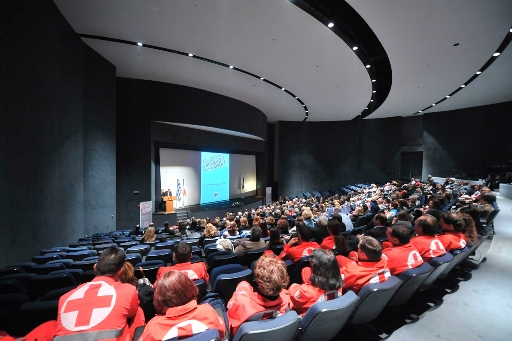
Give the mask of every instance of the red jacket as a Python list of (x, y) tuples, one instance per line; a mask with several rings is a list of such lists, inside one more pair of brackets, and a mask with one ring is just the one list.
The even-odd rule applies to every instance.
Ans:
[(335, 243), (335, 237), (336, 236), (330, 235), (326, 237), (325, 237), (320, 245), (321, 248), (325, 249), (332, 250), (336, 248)]
[(380, 261), (376, 262), (363, 261), (359, 261), (356, 263), (349, 263), (344, 269), (340, 269), (343, 275), (343, 289), (355, 291), (356, 295), (364, 285), (371, 283), (378, 283), (386, 281), (391, 275), (387, 267), (387, 260), (383, 257)]
[(350, 263), (355, 263), (355, 261), (346, 257), (342, 255), (337, 255), (336, 258), (337, 261), (340, 268), (340, 269), (343, 268)]
[(65, 294), (59, 299), (57, 325), (54, 340), (67, 340), (63, 336), (80, 333), (84, 336), (83, 340), (124, 340), (131, 335), (134, 326), (128, 327), (127, 320), (137, 314), (139, 303), (137, 291), (134, 285), (120, 283), (108, 276), (97, 276), (90, 282), (85, 283)]
[(387, 260), (388, 268), (392, 275), (398, 275), (404, 271), (413, 268), (415, 268), (423, 264), (423, 260), (420, 254), (416, 248), (412, 243), (408, 243), (402, 245), (391, 248), (387, 248), (383, 250), (383, 255)]
[(466, 244), (465, 236), (462, 232), (456, 231), (447, 231), (442, 234), (437, 236), (443, 245), (443, 246), (447, 252), (449, 252), (456, 249), (461, 249), (465, 247), (467, 243)]
[(254, 291), (252, 286), (247, 281), (241, 281), (238, 285), (232, 297), (227, 304), (228, 317), (230, 325), (231, 335), (234, 335), (242, 323), (246, 321), (253, 314), (267, 310), (278, 310), (280, 314), (284, 314), (289, 309), (290, 303), (290, 296), (288, 290), (283, 289), (279, 295), (275, 300), (271, 300)]
[(318, 243), (309, 241), (307, 242), (303, 241), (297, 245), (292, 247), (288, 244), (285, 244), (283, 250), (279, 256), (281, 258), (284, 260), (290, 259), (295, 263), (303, 257), (310, 256), (312, 251), (317, 248), (320, 248), (320, 245)]
[[(309, 308), (315, 303), (316, 303), (321, 296), (327, 291), (316, 287), (310, 284), (309, 281), (302, 284), (293, 283), (289, 288), (291, 304), (291, 308), (295, 310), (299, 315), (304, 315)], [(342, 288), (338, 289), (341, 295)], [(303, 268), (306, 269), (312, 269), (310, 268)], [(311, 273), (311, 271), (308, 272)]]
[(193, 335), (209, 329), (218, 329), (221, 339), (225, 333), (225, 326), (223, 320), (209, 304), (198, 305), (196, 301), (193, 300), (184, 305), (167, 309), (165, 316), (156, 316), (151, 319), (146, 326), (142, 335), (138, 340), (141, 341), (155, 341), (166, 340), (171, 338), (180, 339), (193, 336)]
[(446, 251), (440, 240), (436, 236), (432, 237), (432, 236), (423, 235), (421, 236), (412, 237), (411, 242), (416, 248), (425, 262), (429, 262), (432, 258), (444, 255)]
[[(166, 273), (172, 270), (183, 272), (192, 280), (204, 279), (207, 284), (209, 280), (209, 276), (207, 272), (206, 264), (204, 262), (200, 262), (194, 263), (187, 262), (183, 263), (179, 263), (169, 267), (160, 267), (157, 273), (156, 278), (158, 280)], [(152, 287), (156, 288), (156, 281), (155, 282)]]

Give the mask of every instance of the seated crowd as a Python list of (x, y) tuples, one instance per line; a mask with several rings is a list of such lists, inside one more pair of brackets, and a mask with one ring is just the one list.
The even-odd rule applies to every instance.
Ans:
[[(217, 329), (221, 338), (233, 337), (242, 324), (258, 313), (273, 311), (280, 315), (292, 309), (303, 316), (312, 305), (332, 297), (339, 297), (350, 291), (357, 293), (367, 284), (380, 283), (453, 250), (477, 243), (484, 232), (480, 220), (492, 212), (495, 198), (485, 187), (468, 186), (464, 182), (456, 183), (450, 178), (443, 184), (436, 184), (430, 176), (425, 182), (414, 179), (406, 183), (391, 182), (378, 186), (373, 184), (342, 196), (337, 195), (327, 198), (296, 198), (238, 213), (229, 213), (223, 218), (180, 221), (175, 228), (166, 223), (160, 232), (153, 225), (142, 231), (138, 226), (129, 234), (142, 237), (143, 242), (175, 240), (174, 262), (159, 268), (154, 283), (137, 283), (132, 265), (125, 261), (125, 253), (121, 248), (111, 247), (101, 253), (94, 268), (97, 276), (90, 282), (84, 283), (60, 297), (57, 318), (41, 325), (25, 336), (25, 340), (75, 340), (74, 334), (81, 334), (81, 340), (126, 340), (133, 336), (137, 327), (145, 327), (138, 340), (152, 340), (181, 339), (208, 329)], [(217, 250), (230, 251), (243, 258), (249, 251), (265, 250), (252, 266), (254, 278), (252, 282), (241, 281), (224, 307), (225, 316), (208, 303), (201, 302), (195, 280), (204, 280), (208, 286), (211, 272), (204, 261), (192, 262), (192, 246), (178, 239), (197, 238), (199, 246), (204, 250), (208, 241), (215, 239), (213, 245)], [(299, 282), (291, 283), (286, 262), (298, 263), (304, 257), (309, 257), (309, 265), (302, 268)], [(146, 292), (154, 290), (153, 303), (149, 310), (141, 303), (142, 286)], [(368, 217), (365, 227), (356, 226), (361, 217)], [(5, 335), (4, 340), (14, 339)]]

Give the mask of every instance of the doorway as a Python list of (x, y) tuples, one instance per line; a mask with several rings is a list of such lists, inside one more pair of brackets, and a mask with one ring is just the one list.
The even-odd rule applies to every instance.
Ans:
[(415, 178), (422, 179), (423, 154), (423, 151), (418, 151), (414, 152), (401, 152), (401, 156), (400, 177), (402, 179), (406, 179), (410, 180), (411, 178)]

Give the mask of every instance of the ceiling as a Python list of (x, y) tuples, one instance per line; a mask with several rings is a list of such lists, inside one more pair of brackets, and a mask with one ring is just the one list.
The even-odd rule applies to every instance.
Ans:
[[(368, 70), (350, 46), (323, 23), (288, 0), (124, 0), (53, 0), (76, 33), (120, 40), (116, 41), (82, 37), (83, 41), (116, 66), (117, 76), (178, 84), (206, 90), (240, 100), (262, 110), (269, 122), (284, 121), (302, 121), (308, 115), (308, 121), (350, 120), (361, 114), (370, 102), (374, 88)], [(470, 79), (490, 58), (510, 32), (512, 25), (512, 0), (347, 0), (348, 4), (361, 16), (374, 33), (386, 51), (392, 70), (392, 84), (387, 98), (367, 118), (410, 116), (444, 98)], [(498, 103), (512, 100), (512, 47), (507, 47), (485, 71), (463, 89), (444, 101), (423, 112), (437, 112)], [(187, 54), (171, 53), (165, 49), (183, 52)]]

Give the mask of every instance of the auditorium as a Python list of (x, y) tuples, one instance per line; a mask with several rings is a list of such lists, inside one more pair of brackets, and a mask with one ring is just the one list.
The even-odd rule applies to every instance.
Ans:
[[(151, 222), (160, 227), (166, 221), (174, 225), (181, 219), (223, 217), (225, 212), (241, 212), (279, 201), (356, 184), (379, 184), (394, 180), (454, 178), (481, 183), (492, 173), (509, 176), (501, 185), (509, 191), (512, 168), (512, 90), (510, 86), (512, 71), (512, 2), (505, 0), (482, 1), (336, 0), (197, 1), (7, 0), (0, 3), (0, 194), (0, 268), (30, 260), (42, 250), (67, 245), (103, 232), (133, 230), (141, 221), (142, 204), (148, 202)], [(495, 220), (496, 235), (484, 245), (486, 262), (438, 307), (381, 339), (448, 340), (509, 340), (512, 291), (505, 277), (510, 274), (512, 201), (498, 185), (493, 189), (501, 209)], [(226, 179), (220, 180), (217, 173), (206, 183), (206, 174), (227, 165)], [(173, 204), (176, 211), (165, 215), (166, 205)], [(172, 203), (163, 199), (169, 189)], [(230, 186), (218, 188), (220, 181)]]

